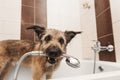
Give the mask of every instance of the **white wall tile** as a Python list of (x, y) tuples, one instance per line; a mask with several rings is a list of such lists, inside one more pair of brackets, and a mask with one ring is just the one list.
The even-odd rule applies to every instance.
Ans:
[(2, 20), (7, 21), (5, 20), (10, 21), (15, 21), (20, 22), (21, 16), (21, 0), (0, 0), (0, 20)]
[(20, 39), (20, 34), (21, 28), (20, 30), (21, 24), (21, 0), (0, 0), (0, 40), (11, 39)]
[(21, 23), (19, 22), (9, 22), (5, 21), (7, 22), (3, 21), (5, 22), (1, 22), (1, 33), (6, 34), (16, 34), (20, 35), (20, 28), (21, 30), (20, 26), (21, 28)]
[[(93, 21), (95, 25), (96, 24), (95, 11), (94, 0), (80, 0), (80, 22), (83, 29), (85, 25), (86, 26), (87, 25), (89, 29), (90, 28), (93, 26), (88, 26), (92, 21), (93, 24)], [(84, 3), (85, 5), (85, 2), (86, 4), (87, 2), (90, 7), (90, 9), (86, 8), (86, 10), (83, 6)], [(93, 29), (94, 29), (94, 28), (93, 27)]]
[(20, 35), (10, 35), (6, 34), (8, 35), (4, 34), (0, 34), (0, 40), (19, 40), (20, 39)]
[(113, 24), (113, 29), (114, 37), (115, 45), (115, 49), (117, 61), (119, 61), (120, 63), (120, 22), (116, 22), (118, 23)]
[(71, 42), (68, 44), (67, 48), (67, 52), (68, 54), (76, 57), (77, 58), (82, 59), (82, 53), (83, 55), (82, 48), (82, 42), (81, 35), (83, 34), (78, 34), (80, 35), (75, 36), (75, 38), (73, 38)]
[(114, 23), (118, 21), (120, 21), (120, 9), (119, 11), (120, 5), (120, 0), (110, 0), (110, 5), (112, 18), (112, 22)]
[(0, 33), (0, 40), (2, 40), (3, 36), (4, 35)]
[[(81, 1), (80, 4), (81, 2), (80, 7), (80, 18), (81, 16), (80, 20), (81, 18), (80, 22), (81, 20), (81, 25), (82, 27), (81, 28), (83, 32), (82, 35), (82, 42), (83, 56), (82, 54), (84, 60), (85, 59), (93, 59), (94, 55), (94, 53), (91, 48), (95, 43), (94, 44), (93, 40), (97, 40), (97, 35), (96, 26), (96, 22), (95, 11), (94, 0), (79, 0)], [(88, 4), (90, 7), (90, 9), (86, 8), (86, 10), (83, 6), (83, 4), (86, 4), (84, 3), (88, 3)], [(97, 55), (97, 59), (100, 59), (98, 57), (98, 53)]]
[[(93, 40), (97, 40), (96, 26), (95, 22), (90, 22), (92, 23), (88, 23), (90, 24), (83, 27), (82, 28), (83, 31), (82, 36), (82, 44), (83, 54), (83, 58), (84, 58), (87, 59), (85, 58), (93, 59), (94, 53), (92, 49), (91, 50), (91, 46), (92, 48), (95, 43)], [(98, 53), (97, 55), (97, 59), (100, 59), (98, 57)], [(88, 28), (89, 27), (91, 28)], [(87, 56), (86, 57), (86, 55), (87, 55)]]
[(0, 20), (5, 21), (11, 21), (20, 22), (21, 16), (21, 8), (20, 7), (16, 7), (10, 6), (12, 7), (7, 6), (9, 7), (1, 7), (0, 11), (1, 9), (0, 16)]
[(2, 25), (1, 27), (2, 23), (0, 20), (0, 35), (2, 32)]
[[(47, 20), (48, 27), (53, 27), (61, 30), (78, 30), (78, 27), (80, 27), (80, 7), (79, 9), (80, 4), (80, 0), (48, 0), (47, 3), (47, 16), (48, 22)], [(77, 26), (77, 29), (76, 28)]]
[(120, 62), (120, 9), (119, 11), (120, 4), (120, 0), (110, 0), (111, 13), (113, 26), (113, 30), (114, 38), (115, 46), (116, 58), (117, 62)]
[[(47, 0), (47, 20), (48, 18), (47, 22), (48, 28), (53, 28), (65, 31), (66, 30), (81, 31), (80, 18), (80, 0)], [(77, 36), (72, 40), (68, 46), (67, 52), (69, 53), (67, 54), (70, 54), (76, 57), (80, 58), (82, 57), (81, 54), (82, 56), (81, 40), (81, 36), (79, 35)]]
[(21, 4), (21, 0), (0, 0), (1, 4), (0, 2), (0, 6), (20, 6)]
[[(84, 32), (80, 35), (79, 35), (73, 39), (69, 45), (68, 46), (68, 54), (70, 54), (82, 59), (83, 58), (88, 58), (93, 59), (94, 52), (93, 54), (92, 50), (91, 47), (92, 47), (94, 43), (93, 44), (92, 40), (97, 40), (96, 25), (95, 11), (94, 0), (48, 0), (47, 3), (47, 8), (48, 12), (47, 10), (48, 25), (50, 28), (54, 28), (62, 30), (73, 30), (82, 31)], [(83, 7), (83, 3), (86, 3), (87, 1), (90, 6), (90, 9), (84, 9)]]

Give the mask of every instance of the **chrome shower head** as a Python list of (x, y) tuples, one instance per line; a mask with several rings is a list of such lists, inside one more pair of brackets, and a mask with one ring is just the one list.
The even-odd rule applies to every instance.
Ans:
[(80, 63), (78, 59), (77, 58), (69, 57), (70, 58), (66, 58), (66, 63), (70, 66), (74, 68), (79, 68), (80, 67)]
[(72, 56), (70, 56), (66, 54), (65, 54), (62, 56), (66, 58), (66, 61), (67, 65), (68, 65), (74, 68), (79, 68), (80, 66), (80, 61), (76, 58)]

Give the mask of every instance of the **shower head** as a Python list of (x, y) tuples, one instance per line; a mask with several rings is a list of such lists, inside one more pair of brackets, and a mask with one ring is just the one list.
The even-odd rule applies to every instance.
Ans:
[(66, 58), (66, 61), (67, 65), (68, 65), (74, 68), (79, 68), (80, 66), (80, 61), (76, 58), (72, 56), (70, 56), (66, 54), (65, 54), (62, 56)]
[(66, 63), (70, 66), (74, 68), (79, 68), (80, 67), (80, 63), (78, 59), (77, 58), (69, 57), (70, 58), (66, 58)]

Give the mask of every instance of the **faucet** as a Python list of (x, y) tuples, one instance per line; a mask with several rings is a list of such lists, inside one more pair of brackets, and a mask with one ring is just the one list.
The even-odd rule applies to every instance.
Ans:
[(113, 45), (103, 46), (101, 46), (101, 42), (100, 41), (92, 40), (97, 43), (93, 45), (95, 46), (92, 47), (92, 49), (94, 52), (94, 61), (93, 74), (95, 74), (96, 64), (96, 54), (100, 52), (101, 51), (106, 51), (107, 49), (108, 52), (112, 52), (114, 49)]
[(94, 51), (99, 53), (101, 51), (106, 51), (107, 49), (108, 52), (112, 52), (114, 50), (113, 45), (103, 46), (101, 46), (101, 42), (99, 41), (95, 41), (96, 43), (92, 48)]
[[(48, 55), (42, 53), (44, 52), (41, 51), (30, 51), (32, 52), (28, 52), (23, 55), (18, 62), (17, 62), (15, 71), (14, 75), (13, 79), (14, 78), (13, 80), (17, 80), (19, 69), (20, 71), (20, 66), (22, 62), (26, 57), (31, 56), (40, 56), (44, 57)], [(78, 59), (72, 56), (65, 54), (64, 54), (60, 57), (65, 57), (66, 59), (66, 61), (67, 65), (68, 65), (74, 68), (79, 68), (80, 67), (80, 63)]]

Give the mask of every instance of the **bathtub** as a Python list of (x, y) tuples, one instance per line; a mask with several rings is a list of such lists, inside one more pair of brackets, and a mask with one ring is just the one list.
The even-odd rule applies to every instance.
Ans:
[[(64, 60), (61, 63), (60, 67), (54, 72), (52, 79), (49, 80), (120, 80), (120, 63), (109, 62), (103, 61), (97, 61), (96, 64), (96, 72), (97, 73), (93, 74), (93, 60), (80, 60), (81, 63), (80, 68), (72, 68), (66, 64)], [(32, 75), (30, 70), (26, 68), (23, 68), (23, 66), (20, 70), (18, 77), (18, 80), (32, 80)], [(14, 70), (12, 70), (12, 71), (9, 76), (8, 76), (6, 80), (13, 80), (12, 77), (13, 79)], [(102, 70), (99, 68), (100, 66), (102, 69)], [(43, 80), (45, 80), (44, 78)]]

